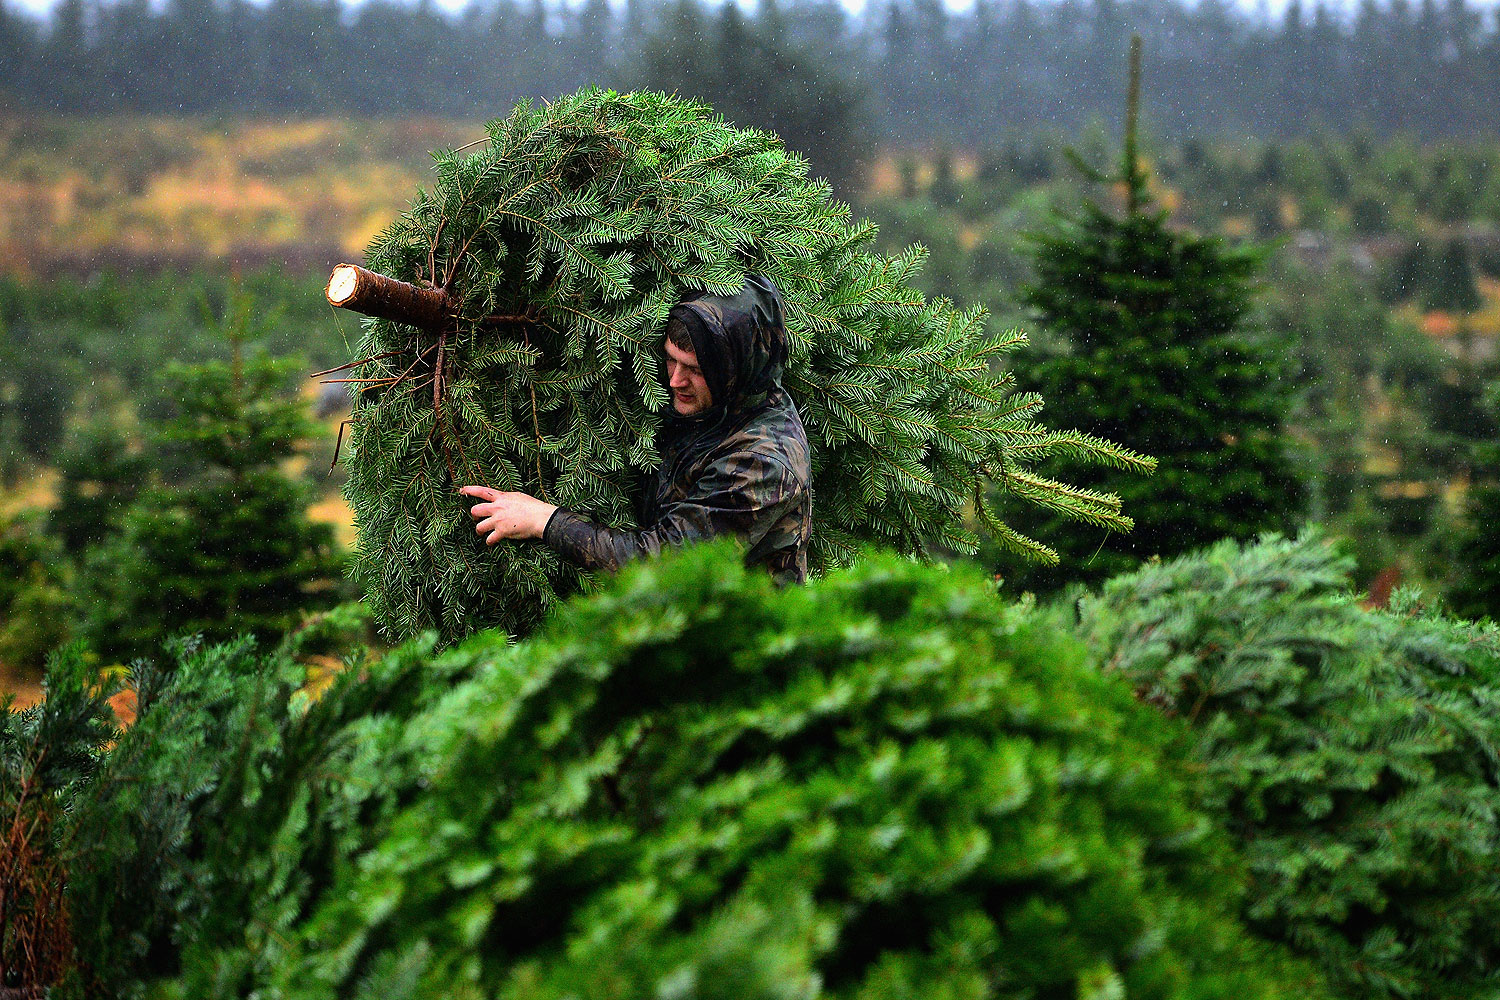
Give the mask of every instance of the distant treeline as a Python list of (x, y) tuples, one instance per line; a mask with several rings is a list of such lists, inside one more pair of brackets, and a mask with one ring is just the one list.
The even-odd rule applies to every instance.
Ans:
[(1294, 0), (1278, 18), (1245, 13), (1226, 0), (1057, 0), (979, 0), (962, 14), (948, 11), (940, 0), (871, 3), (862, 17), (850, 16), (835, 0), (761, 1), (754, 12), (692, 0), (587, 0), (583, 4), (481, 0), (450, 16), (426, 1), (412, 5), (375, 0), (347, 9), (335, 0), (167, 0), (64, 0), (45, 24), (0, 1), (0, 106), (67, 112), (500, 116), (519, 97), (550, 97), (588, 84), (675, 89), (733, 107), (746, 125), (774, 124), (777, 108), (754, 105), (793, 101), (814, 109), (823, 104), (861, 135), (900, 141), (994, 144), (997, 132), (1038, 127), (1073, 128), (1095, 117), (1118, 118), (1128, 36), (1144, 35), (1149, 126), (1160, 135), (1237, 130), (1275, 136), (1356, 125), (1429, 137), (1500, 128), (1500, 13), (1481, 11), (1460, 0), (1364, 0), (1351, 15)]

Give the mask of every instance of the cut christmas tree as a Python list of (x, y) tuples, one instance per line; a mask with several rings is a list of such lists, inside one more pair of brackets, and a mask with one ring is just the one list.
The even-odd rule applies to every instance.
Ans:
[(1049, 454), (1147, 472), (1152, 460), (1083, 433), (1049, 430), (1036, 422), (1041, 398), (1018, 391), (999, 361), (1025, 341), (1019, 333), (990, 336), (984, 311), (926, 299), (909, 285), (925, 254), (919, 246), (892, 258), (872, 252), (873, 225), (858, 222), (773, 134), (729, 127), (705, 106), (656, 94), (587, 90), (548, 105), (520, 104), (507, 118), (489, 124), (487, 147), (473, 154), (436, 153), (437, 182), (368, 247), (369, 277), (342, 268), (330, 284), (330, 301), (359, 296), (362, 281), (387, 277), (409, 287), (377, 293), (388, 307), (394, 294), (422, 307), (415, 315), (374, 307), (357, 360), (341, 375), (356, 390), (347, 491), (360, 535), (354, 570), (383, 629), (396, 638), (433, 628), (446, 642), (488, 625), (524, 634), (561, 595), (583, 586), (583, 575), (538, 542), (486, 547), (474, 534), (459, 487), (470, 482), (523, 491), (612, 525), (631, 525), (640, 476), (656, 468), (655, 436), (668, 402), (659, 361), (665, 315), (686, 291), (735, 292), (748, 272), (767, 275), (784, 293), (791, 357), (785, 383), (802, 413), (812, 447), (815, 502), (810, 561), (814, 571), (846, 561), (865, 542), (915, 554), (975, 548), (966, 513), (1019, 558), (1055, 560), (1051, 547), (1008, 528), (994, 510), (995, 496), (1016, 498), (1101, 526), (1129, 529), (1116, 497), (1052, 482), (1031, 469)]

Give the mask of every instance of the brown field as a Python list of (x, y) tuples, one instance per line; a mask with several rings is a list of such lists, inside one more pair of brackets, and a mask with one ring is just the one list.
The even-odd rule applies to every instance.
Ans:
[(15, 676), (6, 665), (0, 662), (0, 697), (7, 695), (14, 695), (15, 699), (13, 706), (16, 710), (27, 708), (41, 700), (42, 690), (39, 681), (33, 678)]
[(0, 272), (29, 278), (65, 271), (226, 262), (308, 269), (360, 254), (370, 238), (404, 208), (416, 190), (430, 179), (431, 149), (466, 145), (485, 135), (481, 123), (417, 120), (356, 122), (319, 120), (278, 123), (251, 121), (218, 122), (151, 118), (72, 119), (0, 118)]

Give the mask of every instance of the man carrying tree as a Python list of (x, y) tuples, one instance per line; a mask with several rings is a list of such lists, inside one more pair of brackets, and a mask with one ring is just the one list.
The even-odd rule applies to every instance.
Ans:
[(730, 534), (745, 542), (747, 565), (764, 565), (780, 583), (807, 579), (807, 547), (811, 529), (811, 467), (808, 440), (796, 407), (780, 382), (788, 346), (780, 294), (769, 279), (750, 274), (742, 291), (732, 296), (691, 293), (668, 314), (665, 347), (673, 411), (662, 431), (662, 462), (653, 484), (641, 499), (639, 530), (611, 528), (526, 494), (469, 484), (459, 492), (482, 500), (471, 508), (477, 531), (491, 546), (503, 539), (540, 539), (572, 563), (586, 569), (615, 569), (633, 558), (655, 554), (663, 548)]

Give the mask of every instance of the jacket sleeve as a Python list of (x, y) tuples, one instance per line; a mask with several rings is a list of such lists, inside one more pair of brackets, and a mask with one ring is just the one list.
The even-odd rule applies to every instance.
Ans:
[(788, 511), (796, 507), (806, 489), (786, 464), (777, 457), (738, 453), (714, 463), (693, 483), (685, 497), (663, 509), (655, 523), (638, 530), (601, 526), (574, 512), (559, 508), (548, 521), (542, 540), (566, 559), (587, 570), (613, 570), (634, 558), (659, 553), (664, 547), (679, 546), (727, 534), (737, 536), (749, 548), (756, 546)]

